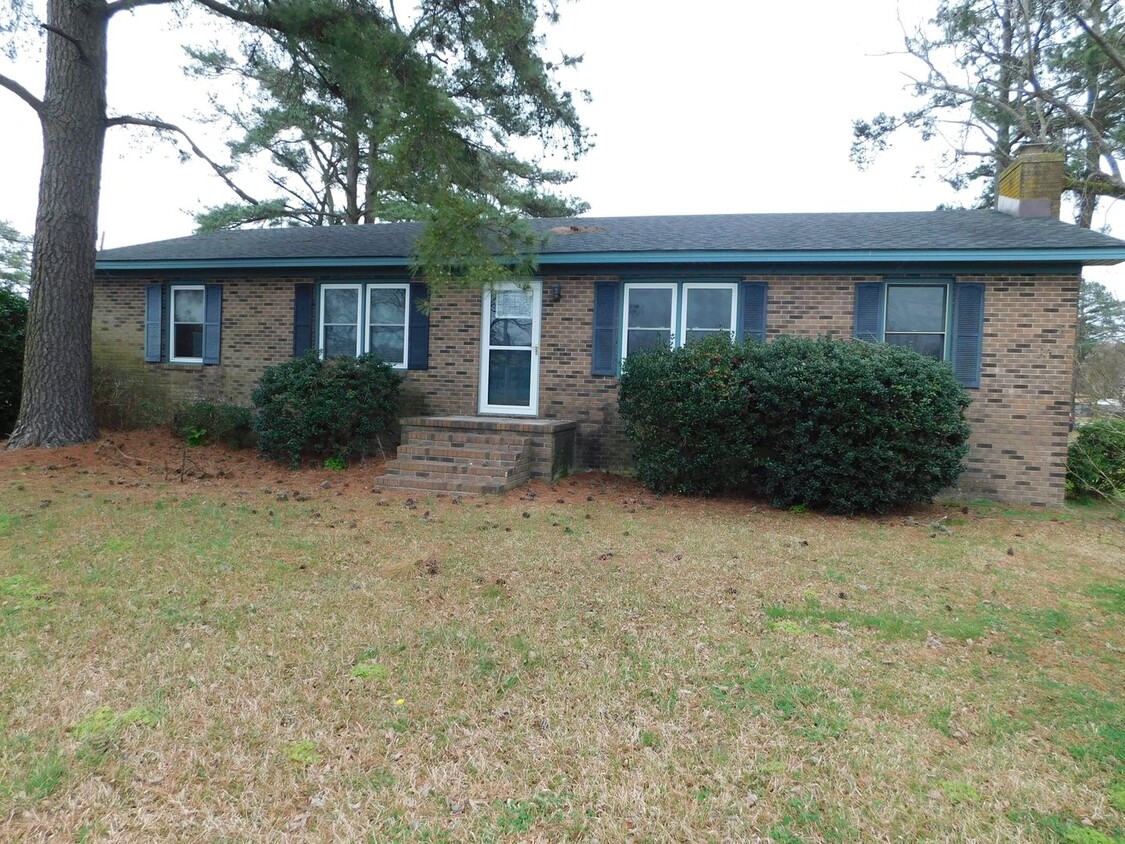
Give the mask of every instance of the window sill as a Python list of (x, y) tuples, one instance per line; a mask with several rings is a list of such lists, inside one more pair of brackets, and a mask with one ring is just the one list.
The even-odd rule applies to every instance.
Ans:
[(160, 366), (163, 370), (172, 371), (203, 371), (206, 367), (201, 363), (177, 362), (163, 362)]

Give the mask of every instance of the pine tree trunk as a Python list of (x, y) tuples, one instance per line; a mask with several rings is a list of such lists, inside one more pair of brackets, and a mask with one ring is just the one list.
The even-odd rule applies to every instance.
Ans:
[(106, 119), (106, 52), (107, 12), (105, 0), (48, 0), (47, 68), (45, 94), (40, 115), (43, 137), (43, 160), (33, 253), (21, 409), (7, 448), (56, 447), (93, 440), (97, 435), (92, 406), (92, 310), (99, 193)]

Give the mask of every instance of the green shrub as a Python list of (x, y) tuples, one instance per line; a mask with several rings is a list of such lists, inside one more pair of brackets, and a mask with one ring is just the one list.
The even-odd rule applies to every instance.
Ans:
[(958, 480), (969, 430), (962, 413), (970, 400), (947, 365), (902, 348), (822, 339), (782, 338), (765, 345), (754, 342), (735, 345), (721, 338), (675, 350), (663, 350), (629, 356), (620, 383), (620, 407), (627, 436), (633, 442), (639, 478), (653, 489), (697, 493), (735, 490), (765, 495), (777, 507), (803, 506), (838, 513), (877, 512), (924, 501)]
[(401, 377), (376, 356), (321, 360), (315, 351), (268, 369), (251, 397), (256, 409), (254, 423), (260, 452), (268, 457), (287, 460), (296, 467), (306, 454), (345, 458), (366, 453), (375, 437), (388, 429), (397, 415)]
[(1125, 493), (1125, 419), (1097, 419), (1079, 427), (1077, 436), (1068, 448), (1067, 473), (1067, 492), (1073, 497), (1092, 496), (1112, 497)]
[(969, 426), (962, 413), (970, 401), (948, 365), (904, 348), (826, 339), (781, 338), (769, 344), (747, 375), (755, 406), (767, 431), (767, 445), (756, 464), (755, 487), (776, 506), (803, 505), (836, 513), (879, 512), (926, 501), (958, 480), (968, 447)]
[(198, 444), (218, 442), (233, 448), (247, 448), (254, 444), (253, 414), (249, 408), (235, 405), (197, 401), (180, 406), (173, 414), (172, 429), (175, 434), (185, 439), (194, 440), (193, 445)]
[(28, 310), (28, 300), (13, 290), (0, 285), (0, 438), (7, 437), (15, 426), (21, 400), (25, 334)]
[(710, 494), (747, 487), (755, 452), (760, 447), (764, 429), (750, 416), (753, 409), (745, 379), (740, 376), (740, 368), (748, 355), (754, 355), (757, 348), (732, 344), (727, 338), (711, 338), (699, 343), (673, 350), (669, 348), (631, 355), (625, 362), (620, 382), (620, 410), (626, 434), (632, 443), (638, 478), (652, 490), (697, 494)]

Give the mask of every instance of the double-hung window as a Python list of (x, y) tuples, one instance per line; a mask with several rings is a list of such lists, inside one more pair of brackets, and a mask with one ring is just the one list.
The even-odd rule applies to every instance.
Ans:
[(959, 381), (966, 387), (980, 387), (985, 317), (985, 286), (982, 282), (922, 278), (915, 280), (895, 279), (857, 283), (855, 302), (855, 338), (868, 342), (890, 344), (909, 347), (922, 354), (950, 363)]
[(169, 360), (174, 363), (203, 364), (203, 354), (205, 313), (205, 289), (203, 285), (173, 285), (170, 289), (169, 324), (170, 348)]
[(909, 347), (924, 355), (943, 360), (947, 358), (947, 327), (949, 312), (948, 284), (898, 284), (888, 283), (886, 289), (884, 343)]
[(724, 333), (734, 339), (736, 331), (737, 284), (721, 282), (639, 282), (624, 284), (624, 330), (622, 357), (627, 357), (634, 352), (663, 347), (674, 347)]
[(383, 284), (347, 283), (327, 283), (320, 286), (319, 329), (318, 345), (324, 357), (376, 355), (394, 368), (407, 368), (410, 320), (410, 286), (406, 283)]
[(368, 285), (367, 290), (367, 327), (365, 351), (378, 356), (386, 363), (396, 368), (405, 368), (407, 364), (409, 321), (409, 284), (391, 285)]

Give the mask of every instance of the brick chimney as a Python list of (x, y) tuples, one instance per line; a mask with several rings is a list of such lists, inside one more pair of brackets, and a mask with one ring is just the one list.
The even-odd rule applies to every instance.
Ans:
[(1058, 219), (1060, 214), (1060, 200), (1064, 179), (1065, 157), (1063, 153), (1047, 152), (1047, 144), (1031, 143), (1020, 147), (1013, 162), (1000, 174), (997, 201), (997, 210), (1019, 217), (1047, 217)]

